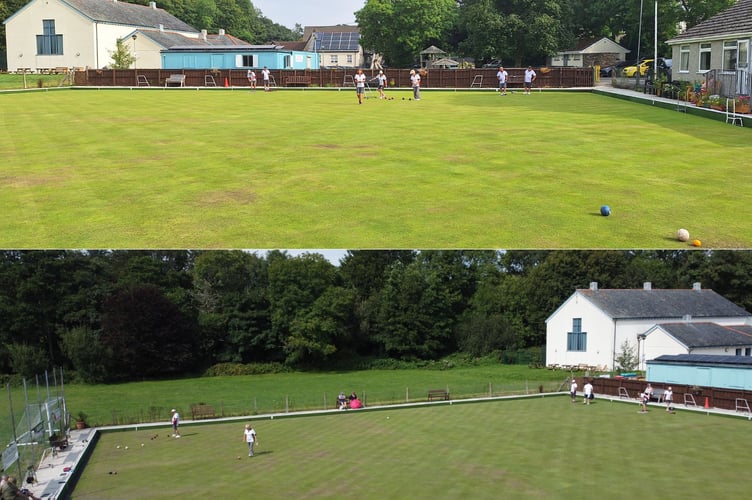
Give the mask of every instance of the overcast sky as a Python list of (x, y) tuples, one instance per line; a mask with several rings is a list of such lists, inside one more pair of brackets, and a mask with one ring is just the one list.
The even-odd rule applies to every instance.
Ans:
[(279, 24), (291, 29), (297, 24), (304, 26), (321, 26), (343, 24), (355, 24), (354, 12), (361, 9), (365, 4), (366, 0), (251, 0), (252, 4), (261, 11), (264, 16)]

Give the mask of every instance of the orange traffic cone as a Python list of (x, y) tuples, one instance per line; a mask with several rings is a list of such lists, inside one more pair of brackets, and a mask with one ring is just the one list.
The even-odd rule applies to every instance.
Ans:
[(706, 397), (705, 399), (705, 403), (704, 407), (705, 409), (709, 409), (710, 407), (709, 401), (709, 397)]
[(225, 77), (224, 82), (224, 87), (229, 87), (229, 81), (227, 77)]

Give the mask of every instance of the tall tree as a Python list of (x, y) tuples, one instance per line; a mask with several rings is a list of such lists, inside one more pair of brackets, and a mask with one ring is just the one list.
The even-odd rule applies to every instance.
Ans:
[(269, 336), (271, 327), (268, 292), (269, 280), (266, 260), (254, 254), (240, 251), (203, 252), (197, 257), (193, 272), (195, 301), (199, 310), (199, 318), (202, 334), (201, 342), (202, 348), (212, 362), (247, 362), (264, 360), (267, 354), (263, 341)]
[(109, 377), (117, 379), (131, 379), (146, 378), (184, 373), (194, 367), (193, 363), (196, 355), (196, 325), (192, 318), (187, 316), (156, 287), (152, 285), (132, 285), (124, 288), (105, 299), (101, 340), (104, 347), (110, 354)]
[(293, 333), (293, 325), (299, 315), (305, 315), (330, 286), (336, 286), (338, 278), (337, 268), (319, 254), (305, 254), (292, 258), (278, 252), (269, 254), (269, 278), (271, 329), (270, 333), (265, 339), (265, 348), (277, 359), (286, 359), (285, 347), (289, 342), (289, 338)]
[(432, 44), (445, 45), (455, 24), (458, 12), (456, 0), (367, 0), (365, 6), (355, 13), (356, 21), (360, 28), (361, 45), (382, 55), (387, 63), (393, 66), (410, 67), (419, 59), (420, 52)]

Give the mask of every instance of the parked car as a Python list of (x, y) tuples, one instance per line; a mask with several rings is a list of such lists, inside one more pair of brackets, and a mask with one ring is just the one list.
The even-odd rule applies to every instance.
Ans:
[(501, 60), (499, 59), (494, 59), (482, 65), (482, 68), (498, 68), (503, 65)]
[[(623, 75), (627, 77), (634, 77), (639, 69), (639, 75), (644, 76), (653, 70), (654, 64), (654, 59), (650, 58), (651, 59), (643, 59), (639, 64), (625, 67), (623, 70)], [(671, 59), (658, 58), (657, 64), (659, 73), (662, 72), (668, 73), (670, 79)]]
[(619, 61), (612, 65), (601, 67), (600, 72), (600, 77), (607, 77), (618, 76), (623, 68), (636, 64), (634, 60), (630, 60), (628, 61)]

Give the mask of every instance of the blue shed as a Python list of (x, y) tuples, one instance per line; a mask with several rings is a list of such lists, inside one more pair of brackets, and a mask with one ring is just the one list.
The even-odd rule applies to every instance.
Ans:
[(277, 70), (287, 69), (302, 70), (319, 70), (319, 55), (315, 52), (288, 50), (279, 45), (247, 45), (225, 46), (194, 46), (174, 46), (161, 51), (162, 63), (162, 68), (169, 69), (237, 69), (260, 68), (266, 67)]
[(752, 390), (752, 357), (748, 356), (715, 355), (699, 354), (681, 354), (679, 355), (663, 355), (647, 362), (647, 369), (646, 378), (652, 382), (660, 382), (670, 384), (683, 384), (691, 386), (696, 386), (748, 390)]

